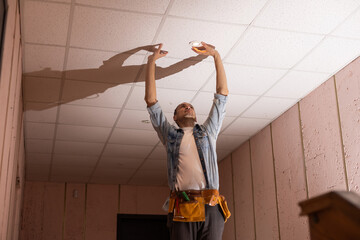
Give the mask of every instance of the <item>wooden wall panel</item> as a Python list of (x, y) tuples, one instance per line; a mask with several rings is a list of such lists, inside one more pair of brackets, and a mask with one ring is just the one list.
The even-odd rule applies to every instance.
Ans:
[(44, 195), (45, 183), (41, 182), (26, 182), (24, 192), (24, 197), (23, 214), (21, 228), (20, 239), (23, 240), (36, 240), (34, 239), (42, 240), (43, 217), (44, 211), (44, 206), (43, 199)]
[(303, 240), (310, 239), (308, 223), (307, 217), (300, 217), (299, 214), (301, 210), (297, 203), (308, 198), (307, 195), (306, 176), (304, 166), (303, 150), (301, 138), (301, 134), (298, 105), (295, 105), (280, 117), (272, 123), (272, 132), (275, 169), (277, 187), (278, 209), (279, 214), (280, 234), (282, 239)]
[(137, 208), (136, 213), (139, 214), (153, 214), (164, 215), (168, 213), (161, 209), (170, 192), (168, 187), (154, 187), (138, 186), (136, 187), (137, 191)]
[(335, 75), (337, 91), (339, 109), (342, 133), (344, 148), (344, 153), (346, 165), (349, 189), (358, 193), (360, 193), (360, 141), (360, 58), (358, 58), (338, 73)]
[(232, 172), (231, 155), (228, 156), (219, 163), (219, 182), (220, 186), (219, 190), (221, 195), (225, 196), (229, 209), (232, 214), (232, 215), (225, 224), (225, 226), (223, 234), (223, 239), (231, 240), (235, 239), (235, 222), (233, 194), (233, 183)]
[(307, 172), (309, 198), (313, 197), (322, 193), (333, 190), (345, 190), (346, 186), (344, 166), (343, 155), (341, 141), (335, 89), (333, 78), (323, 84), (302, 100), (300, 102), (300, 112), (302, 123), (302, 128), (304, 148), (305, 161)]
[(233, 213), (235, 217), (236, 221), (235, 227), (236, 231), (236, 239), (241, 239), (254, 240), (255, 238), (254, 206), (253, 201), (253, 195), (252, 176), (251, 169), (250, 148), (249, 141), (245, 142), (245, 143), (232, 153), (233, 176), (234, 194), (234, 200), (235, 210)]
[(66, 184), (66, 202), (64, 230), (64, 240), (83, 240), (85, 236), (84, 237), (85, 227), (85, 200), (86, 188), (85, 184)]
[(278, 219), (277, 212), (277, 206), (275, 188), (274, 166), (273, 162), (271, 138), (269, 125), (250, 140), (251, 151), (252, 169), (253, 176), (254, 196), (255, 219), (256, 227), (256, 239), (260, 240), (279, 239)]
[(119, 213), (124, 214), (128, 214), (137, 213), (137, 203), (136, 199), (138, 199), (138, 192), (136, 187), (134, 186), (125, 185), (121, 185), (120, 190), (120, 202)]
[(62, 240), (63, 236), (64, 207), (65, 203), (65, 183), (46, 183), (44, 187), (44, 197), (43, 202), (44, 200), (43, 225), (43, 239)]
[(103, 185), (93, 184), (87, 186), (86, 213), (86, 217), (85, 240), (111, 239), (116, 239), (117, 215), (119, 190), (118, 185)]

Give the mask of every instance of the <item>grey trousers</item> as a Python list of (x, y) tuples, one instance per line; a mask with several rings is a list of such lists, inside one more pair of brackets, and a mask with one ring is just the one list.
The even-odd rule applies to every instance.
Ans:
[(178, 222), (172, 221), (173, 214), (168, 214), (168, 222), (167, 224), (170, 231), (171, 240), (221, 240), (224, 228), (224, 218), (220, 206), (218, 205), (213, 206), (205, 205), (205, 222)]

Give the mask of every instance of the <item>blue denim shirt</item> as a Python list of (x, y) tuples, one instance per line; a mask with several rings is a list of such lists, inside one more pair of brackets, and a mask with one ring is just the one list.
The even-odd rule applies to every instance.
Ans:
[[(208, 117), (203, 125), (196, 124), (193, 129), (193, 133), (198, 151), (206, 182), (206, 189), (219, 189), (219, 180), (216, 149), (216, 142), (225, 114), (225, 109), (227, 98), (228, 97), (220, 94), (215, 94), (214, 97), (213, 104)], [(168, 122), (158, 102), (157, 103), (147, 108), (150, 115), (151, 122), (161, 141), (167, 150), (167, 159), (168, 183), (171, 190), (175, 190), (175, 186), (178, 169), (178, 161), (180, 145), (184, 133), (182, 129), (177, 128)]]

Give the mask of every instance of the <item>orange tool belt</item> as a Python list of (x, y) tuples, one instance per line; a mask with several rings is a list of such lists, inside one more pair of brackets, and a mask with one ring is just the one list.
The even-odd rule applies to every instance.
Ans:
[(168, 212), (173, 214), (173, 221), (188, 222), (194, 222), (205, 221), (205, 204), (208, 204), (210, 206), (214, 206), (218, 204), (222, 210), (225, 222), (231, 215), (229, 210), (224, 196), (220, 195), (218, 190), (210, 189), (208, 190), (197, 190), (175, 191), (171, 192), (170, 197), (169, 204), (169, 208)]

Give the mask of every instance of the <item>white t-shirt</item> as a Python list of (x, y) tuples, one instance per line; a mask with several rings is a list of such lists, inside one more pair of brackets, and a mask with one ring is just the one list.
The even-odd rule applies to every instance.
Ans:
[(174, 187), (178, 190), (198, 190), (205, 189), (206, 185), (206, 182), (201, 164), (193, 134), (193, 127), (185, 127), (181, 129), (185, 132), (180, 145), (179, 154), (179, 163), (178, 167), (177, 180)]

